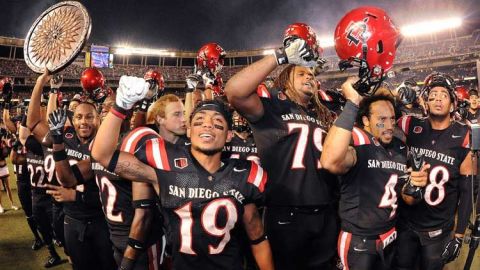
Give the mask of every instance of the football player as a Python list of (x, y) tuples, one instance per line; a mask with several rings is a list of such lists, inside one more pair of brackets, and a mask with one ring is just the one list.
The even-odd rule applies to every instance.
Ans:
[[(262, 168), (254, 163), (235, 161), (225, 163), (221, 162), (221, 152), (229, 135), (231, 117), (225, 105), (217, 101), (204, 101), (197, 106), (191, 115), (191, 126), (188, 131), (192, 147), (178, 146), (167, 143), (160, 137), (147, 141), (145, 155), (139, 160), (129, 153), (115, 151), (112, 135), (118, 136), (121, 123), (128, 110), (132, 108), (134, 103), (143, 98), (147, 94), (140, 78), (122, 77), (117, 94), (116, 104), (101, 126), (92, 150), (92, 156), (108, 169), (123, 177), (133, 181), (143, 181), (153, 184), (160, 197), (166, 223), (167, 236), (172, 246), (173, 269), (242, 269), (242, 264), (235, 227), (243, 225), (251, 239), (252, 249), (260, 269), (272, 269), (270, 249), (255, 203), (261, 200), (266, 178)], [(129, 81), (122, 86), (122, 82)]]
[[(398, 204), (397, 197), (403, 185), (399, 178), (406, 173), (407, 147), (403, 142), (393, 136), (395, 121), (394, 101), (390, 96), (378, 95), (363, 99), (354, 89), (352, 85), (358, 78), (349, 78), (342, 86), (342, 92), (347, 100), (346, 104), (342, 112), (328, 133), (324, 143), (321, 161), (322, 166), (331, 172), (340, 176), (341, 190), (339, 211), (341, 220), (341, 230), (338, 242), (338, 253), (346, 269), (391, 269), (391, 263), (394, 255), (392, 245), (396, 237), (395, 223)], [(411, 181), (418, 186), (426, 186), (426, 171), (429, 167), (425, 165), (422, 172), (412, 172)]]
[[(405, 134), (407, 144), (412, 151), (423, 157), (424, 161), (430, 165), (428, 176), (428, 185), (417, 192), (407, 194), (404, 187), (402, 192), (405, 203), (400, 203), (398, 227), (398, 245), (395, 269), (413, 269), (418, 257), (420, 262), (420, 268), (428, 270), (437, 269), (442, 269), (445, 264), (456, 259), (459, 254), (472, 205), (470, 176), (474, 173), (475, 164), (472, 168), (472, 158), (469, 149), (469, 131), (466, 125), (453, 121), (452, 115), (455, 110), (456, 100), (454, 80), (448, 75), (441, 73), (433, 73), (426, 78), (423, 91), (424, 98), (428, 112), (428, 117), (421, 119), (410, 116), (404, 116), (398, 120), (398, 124)], [(458, 214), (456, 226), (455, 221), (456, 212)]]
[[(266, 191), (265, 227), (271, 243), (276, 269), (327, 269), (331, 263), (335, 250), (337, 230), (336, 215), (333, 205), (336, 177), (321, 168), (320, 159), (323, 138), (332, 122), (331, 115), (327, 108), (320, 103), (313, 71), (310, 67), (316, 66), (320, 50), (314, 31), (307, 24), (295, 23), (286, 28), (283, 48), (243, 69), (231, 78), (227, 83), (225, 91), (230, 104), (248, 121), (253, 132), (260, 159), (270, 178)], [(278, 65), (288, 64), (274, 82), (275, 90), (269, 99), (257, 96), (257, 88)]]
[[(116, 269), (107, 225), (105, 221), (101, 206), (98, 187), (92, 182), (87, 182), (82, 186), (72, 189), (63, 188), (59, 186), (49, 185), (50, 190), (48, 192), (57, 202), (64, 202), (64, 211), (65, 215), (64, 222), (65, 244), (75, 269), (91, 269), (97, 267), (104, 269)], [(81, 102), (75, 109), (73, 113), (72, 126), (68, 126), (64, 131), (65, 136), (64, 140), (67, 150), (67, 156), (72, 164), (89, 157), (88, 147), (96, 132), (99, 122), (99, 117), (94, 104), (87, 102)], [(45, 139), (49, 131), (47, 122), (40, 118), (40, 98), (43, 87), (51, 78), (50, 73), (47, 71), (38, 78), (31, 97), (28, 110), (27, 125), (38, 142), (49, 141)], [(53, 177), (55, 173), (54, 166), (50, 167), (57, 157), (51, 152), (52, 158), (45, 168)], [(51, 139), (57, 139), (53, 135)], [(95, 246), (95, 251), (91, 248)]]

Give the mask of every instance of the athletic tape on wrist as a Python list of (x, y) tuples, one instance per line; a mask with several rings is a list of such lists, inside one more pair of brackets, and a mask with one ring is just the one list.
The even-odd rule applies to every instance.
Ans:
[(342, 112), (335, 122), (334, 121), (334, 125), (340, 128), (350, 131), (352, 131), (359, 108), (358, 106), (349, 100), (347, 100), (347, 101)]
[(120, 152), (119, 150), (115, 150), (109, 163), (107, 169), (110, 172), (114, 172), (117, 164)]
[(64, 150), (59, 150), (61, 151), (53, 151), (53, 158), (55, 162), (59, 162), (67, 159), (67, 156)]

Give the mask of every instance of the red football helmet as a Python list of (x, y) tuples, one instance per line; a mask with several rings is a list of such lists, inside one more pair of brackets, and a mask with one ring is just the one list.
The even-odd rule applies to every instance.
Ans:
[(469, 90), (466, 87), (462, 86), (456, 86), (455, 89), (455, 93), (457, 97), (458, 101), (468, 100), (470, 98), (469, 94)]
[(144, 78), (147, 81), (152, 81), (156, 83), (157, 86), (158, 84), (158, 90), (162, 91), (165, 87), (165, 81), (163, 75), (157, 70), (150, 69), (145, 73)]
[(215, 76), (220, 72), (223, 67), (224, 63), (224, 58), (226, 57), (226, 53), (222, 47), (215, 43), (208, 43), (203, 46), (199, 49), (197, 56), (197, 70), (202, 70), (206, 69), (210, 71)]
[(374, 94), (369, 92), (371, 87), (374, 86), (374, 92), (387, 73), (392, 68), (397, 48), (401, 42), (401, 37), (399, 29), (397, 28), (384, 10), (376, 7), (368, 6), (364, 6), (352, 10), (345, 15), (339, 22), (336, 27), (334, 35), (335, 47), (337, 54), (341, 60), (339, 64), (341, 70), (351, 67), (356, 63), (360, 65), (359, 76), (364, 86), (361, 93)]
[(305, 40), (310, 49), (313, 51), (314, 59), (316, 59), (323, 53), (323, 49), (321, 48), (317, 39), (315, 31), (308, 25), (304, 23), (294, 23), (289, 25), (286, 29), (284, 33), (284, 38), (283, 43), (286, 47), (289, 43), (298, 38)]
[(63, 93), (59, 91), (57, 94), (57, 103), (59, 108), (63, 107)]
[(11, 91), (13, 87), (13, 82), (12, 78), (8, 77), (3, 77), (5, 78), (0, 79), (0, 92), (7, 91)]
[(217, 76), (213, 84), (212, 89), (214, 96), (218, 97), (219, 96), (224, 96), (225, 94), (223, 88), (223, 80), (219, 73)]
[(92, 95), (94, 92), (104, 88), (105, 86), (105, 79), (103, 75), (98, 69), (94, 68), (87, 68), (82, 72), (81, 79), (81, 84), (83, 89), (88, 95)]

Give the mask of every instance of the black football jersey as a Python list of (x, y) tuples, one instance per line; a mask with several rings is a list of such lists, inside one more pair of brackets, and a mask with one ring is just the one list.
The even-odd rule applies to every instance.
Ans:
[(433, 229), (444, 229), (453, 227), (455, 213), (457, 208), (458, 198), (458, 189), (459, 181), (463, 181), (460, 175), (460, 166), (468, 154), (469, 148), (469, 131), (467, 126), (457, 122), (453, 122), (449, 127), (443, 130), (433, 130), (428, 119), (421, 119), (408, 116), (404, 116), (398, 120), (398, 124), (405, 134), (409, 148), (423, 156), (426, 163), (430, 164), (429, 175), (428, 177), (429, 183), (425, 188), (424, 199), (417, 204), (410, 206), (402, 203), (400, 213), (401, 220), (409, 223), (415, 229), (421, 231), (430, 231)]
[(245, 205), (252, 203), (260, 204), (263, 199), (263, 191), (268, 178), (265, 171), (254, 162), (231, 159), (226, 161), (216, 173), (210, 174), (193, 158), (188, 147), (169, 144), (160, 138), (147, 141), (139, 156), (141, 160), (158, 169), (157, 171), (162, 209), (164, 217), (168, 240), (172, 247), (174, 269), (242, 269), (243, 261), (238, 240)]
[(250, 136), (245, 139), (243, 139), (236, 135), (234, 135), (231, 141), (225, 145), (222, 154), (222, 159), (227, 158), (247, 160), (255, 161), (256, 163), (260, 164), (260, 160), (258, 156), (257, 149), (253, 136)]
[(342, 230), (359, 235), (380, 235), (390, 230), (395, 224), (397, 210), (401, 189), (404, 183), (401, 179), (406, 172), (407, 152), (407, 148), (405, 144), (396, 138), (386, 147), (382, 146), (376, 138), (365, 130), (355, 127), (352, 132), (353, 146), (356, 152), (357, 162), (345, 175), (340, 176), (341, 187), (340, 185), (340, 199), (339, 212), (342, 223)]
[(17, 177), (17, 181), (21, 182), (22, 181), (26, 181), (27, 185), (28, 183), (29, 176), (28, 173), (28, 165), (26, 159), (26, 155), (27, 151), (25, 146), (23, 146), (16, 150), (16, 154), (19, 156), (25, 156), (25, 160), (23, 163), (17, 164), (13, 164), (14, 166), (14, 172), (16, 173)]
[[(99, 163), (92, 159), (92, 169), (95, 175), (96, 182), (100, 192), (100, 196), (104, 213), (107, 221), (114, 244), (118, 247), (118, 242), (125, 242), (123, 241), (115, 241), (115, 235), (121, 238), (128, 237), (135, 212), (135, 210), (132, 205), (132, 185), (130, 181), (124, 180), (117, 175), (107, 170)], [(149, 139), (158, 137), (158, 134), (149, 128), (138, 128), (125, 135), (120, 146), (120, 150), (132, 153), (135, 153), (139, 146)], [(150, 234), (149, 238), (153, 238)]]
[[(66, 215), (81, 220), (95, 218), (103, 216), (102, 208), (101, 206), (98, 187), (94, 181), (86, 181), (86, 183), (82, 185), (78, 185), (76, 188), (77, 192), (77, 198), (79, 195), (83, 198), (80, 202), (78, 199), (74, 202), (68, 202), (64, 203), (64, 211)], [(82, 144), (77, 137), (74, 128), (70, 126), (65, 129), (64, 134), (64, 140), (65, 150), (69, 163), (72, 165), (81, 160), (84, 160), (90, 158), (89, 143)]]
[(57, 177), (55, 169), (55, 162), (53, 158), (53, 149), (42, 145), (42, 147), (44, 155), (44, 165), (45, 177), (47, 177), (48, 182), (53, 185), (61, 185), (58, 180)]
[(42, 145), (31, 135), (27, 139), (25, 144), (27, 151), (26, 155), (27, 165), (27, 169), (33, 193), (40, 194), (46, 194), (46, 184), (48, 184), (48, 178), (46, 175), (44, 168), (44, 154), (42, 149)]
[(470, 113), (472, 112), (468, 111), (466, 118), (470, 123), (475, 124), (480, 124), (480, 110), (478, 110), (474, 113)]
[(258, 152), (262, 165), (269, 174), (270, 181), (266, 188), (266, 205), (289, 206), (311, 206), (328, 204), (332, 202), (337, 178), (321, 167), (320, 160), (322, 145), (326, 132), (322, 124), (316, 117), (316, 113), (300, 106), (287, 99), (283, 92), (269, 98), (261, 98), (264, 108), (264, 114), (262, 118), (254, 122), (249, 122), (252, 129)]

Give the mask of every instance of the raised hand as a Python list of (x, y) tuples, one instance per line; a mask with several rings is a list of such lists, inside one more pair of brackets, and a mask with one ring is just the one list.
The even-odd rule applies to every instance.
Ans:
[(129, 110), (133, 108), (134, 104), (140, 101), (146, 97), (150, 89), (150, 85), (142, 78), (135, 77), (129, 76), (122, 76), (120, 79), (119, 86), (116, 92), (116, 105), (122, 109)]

